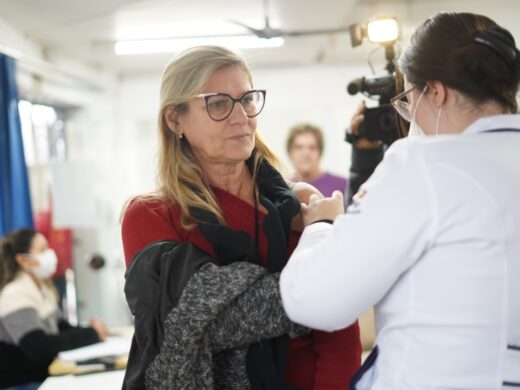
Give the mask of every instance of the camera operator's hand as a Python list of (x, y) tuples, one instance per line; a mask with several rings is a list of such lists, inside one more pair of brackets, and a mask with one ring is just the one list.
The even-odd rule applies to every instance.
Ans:
[(328, 198), (323, 198), (316, 194), (311, 195), (309, 199), (309, 204), (302, 203), (301, 213), (303, 218), (303, 222), (305, 227), (317, 221), (324, 220), (330, 220), (334, 221), (338, 215), (344, 214), (344, 203), (343, 194), (339, 191), (334, 191), (332, 197)]
[[(356, 136), (360, 134), (360, 127), (363, 122), (364, 118), (364, 113), (366, 109), (365, 101), (361, 101), (353, 115), (351, 119), (350, 125), (347, 131)], [(354, 146), (360, 149), (375, 149), (381, 146), (381, 141), (370, 141), (364, 138), (360, 138), (355, 142)]]

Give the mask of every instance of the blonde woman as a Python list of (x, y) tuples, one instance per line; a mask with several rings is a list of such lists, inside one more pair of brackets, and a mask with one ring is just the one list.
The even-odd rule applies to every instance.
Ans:
[(135, 316), (135, 333), (124, 385), (126, 389), (150, 388), (293, 389), (346, 389), (350, 378), (360, 364), (360, 344), (357, 324), (335, 333), (315, 332), (290, 324), (281, 306), (278, 284), (278, 276), (298, 240), (301, 228), (300, 201), (306, 201), (315, 190), (303, 184), (295, 185), (292, 191), (276, 169), (278, 161), (256, 132), (256, 117), (263, 109), (266, 91), (254, 88), (251, 74), (244, 60), (235, 53), (221, 47), (196, 47), (177, 55), (167, 66), (162, 77), (159, 117), (160, 142), (159, 185), (156, 194), (134, 198), (124, 213), (122, 231), (125, 254), (128, 267), (125, 291), (130, 308)]

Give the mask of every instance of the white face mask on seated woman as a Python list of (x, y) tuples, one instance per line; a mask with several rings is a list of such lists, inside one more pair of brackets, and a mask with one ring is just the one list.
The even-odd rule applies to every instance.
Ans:
[(35, 258), (39, 264), (35, 266), (31, 266), (25, 267), (26, 271), (30, 272), (38, 278), (43, 280), (48, 278), (53, 275), (57, 268), (57, 255), (53, 249), (47, 249), (41, 253), (35, 254), (29, 254), (25, 255), (26, 257), (30, 256)]

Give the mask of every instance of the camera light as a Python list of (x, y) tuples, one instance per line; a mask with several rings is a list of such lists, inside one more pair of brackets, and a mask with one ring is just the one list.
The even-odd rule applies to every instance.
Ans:
[(375, 43), (387, 43), (394, 42), (398, 39), (399, 35), (399, 26), (397, 20), (393, 18), (381, 18), (368, 22), (367, 27), (367, 35), (370, 42)]

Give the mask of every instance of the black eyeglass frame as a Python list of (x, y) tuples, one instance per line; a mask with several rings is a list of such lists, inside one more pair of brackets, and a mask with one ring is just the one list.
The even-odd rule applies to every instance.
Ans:
[[(222, 121), (226, 119), (230, 116), (234, 109), (236, 103), (240, 103), (244, 109), (244, 107), (241, 100), (247, 95), (254, 92), (257, 93), (261, 93), (263, 98), (263, 103), (261, 108), (256, 114), (252, 115), (246, 114), (247, 118), (252, 118), (258, 116), (262, 111), (265, 105), (266, 90), (262, 89), (253, 89), (255, 90), (250, 90), (243, 93), (240, 97), (235, 99), (230, 95), (226, 93), (216, 93), (200, 94), (195, 97), (204, 99), (206, 111), (211, 119), (215, 121)], [(224, 96), (230, 98), (233, 103), (229, 112), (225, 117), (218, 119), (213, 118), (209, 112), (208, 107), (208, 102), (210, 98), (215, 96)]]

